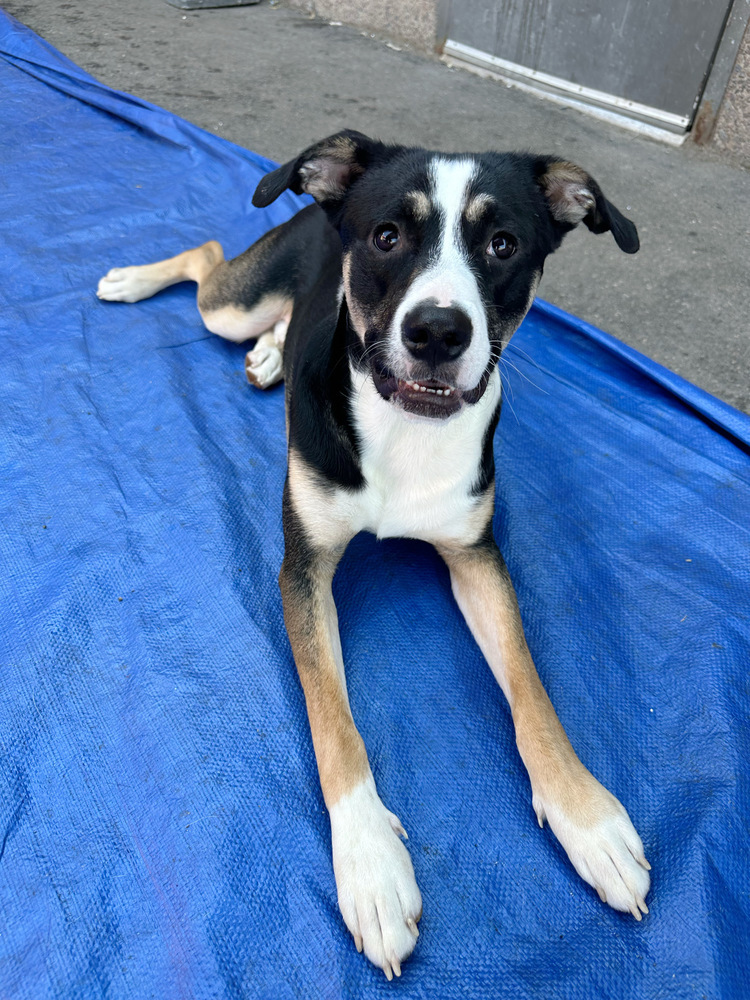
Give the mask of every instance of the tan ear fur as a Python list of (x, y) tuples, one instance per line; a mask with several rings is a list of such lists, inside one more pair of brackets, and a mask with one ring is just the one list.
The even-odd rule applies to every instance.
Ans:
[(552, 214), (557, 221), (574, 225), (580, 223), (596, 207), (596, 198), (590, 186), (591, 180), (586, 172), (574, 164), (567, 161), (558, 161), (551, 164), (541, 180)]
[(341, 198), (353, 180), (363, 172), (363, 168), (356, 162), (357, 146), (348, 135), (336, 135), (320, 144), (309, 158), (300, 164), (298, 171), (302, 190), (320, 202)]

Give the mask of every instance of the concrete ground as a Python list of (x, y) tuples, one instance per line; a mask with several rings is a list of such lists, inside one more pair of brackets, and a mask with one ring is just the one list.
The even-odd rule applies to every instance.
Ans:
[(614, 335), (740, 409), (750, 413), (750, 355), (748, 255), (750, 244), (750, 174), (691, 144), (677, 149), (627, 133), (578, 113), (411, 52), (396, 49), (352, 29), (309, 18), (294, 10), (268, 4), (187, 12), (159, 0), (45, 0), (0, 0), (3, 7), (104, 83), (165, 107), (210, 131), (277, 160), (288, 159), (310, 143), (347, 125), (386, 140), (447, 150), (524, 149), (560, 154), (581, 164), (597, 178), (606, 195), (638, 225), (643, 249), (633, 258), (620, 253), (610, 237), (575, 231), (549, 262), (538, 294)]

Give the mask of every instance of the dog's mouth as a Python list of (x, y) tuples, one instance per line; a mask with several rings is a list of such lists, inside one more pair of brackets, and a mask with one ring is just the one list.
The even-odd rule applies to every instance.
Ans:
[(490, 374), (489, 368), (483, 375), (476, 387), (470, 390), (462, 390), (450, 384), (434, 379), (424, 379), (416, 380), (399, 378), (389, 370), (382, 370), (372, 366), (372, 376), (376, 389), (383, 398), (395, 403), (408, 412), (423, 416), (435, 418), (445, 418), (454, 414), (460, 410), (463, 404), (472, 404), (478, 401), (486, 390)]

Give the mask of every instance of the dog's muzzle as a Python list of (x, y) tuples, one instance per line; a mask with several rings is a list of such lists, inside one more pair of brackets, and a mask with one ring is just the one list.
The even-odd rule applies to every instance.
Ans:
[[(401, 341), (405, 351), (403, 376), (383, 364), (374, 351), (371, 357), (370, 368), (375, 387), (383, 398), (395, 403), (408, 412), (431, 418), (446, 418), (458, 412), (464, 405), (476, 403), (486, 391), (492, 366), (488, 366), (477, 385), (470, 389), (458, 387), (460, 359), (471, 343), (473, 331), (471, 320), (463, 310), (455, 307), (440, 307), (433, 300), (420, 303), (405, 316), (401, 326)], [(370, 335), (364, 341), (369, 348)]]

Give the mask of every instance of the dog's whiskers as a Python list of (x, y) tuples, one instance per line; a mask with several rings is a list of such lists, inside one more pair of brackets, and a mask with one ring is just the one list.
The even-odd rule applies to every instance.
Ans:
[[(507, 358), (504, 351), (499, 360), (498, 365), (499, 369), (506, 368), (511, 369), (536, 389), (548, 396), (549, 392), (535, 382), (523, 371), (520, 368)], [(533, 359), (528, 359), (534, 363)], [(537, 369), (540, 366), (536, 365)]]
[[(502, 387), (503, 385), (503, 400), (509, 407), (517, 423), (520, 427), (520, 422), (513, 406), (513, 402), (514, 398), (513, 393), (513, 387), (505, 374), (505, 381), (503, 381), (503, 372), (499, 365), (498, 370)], [(507, 395), (505, 388), (507, 384)]]

